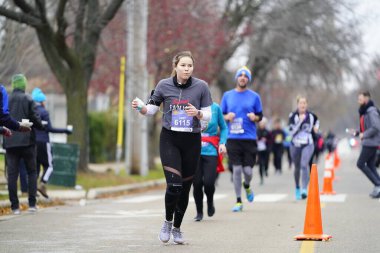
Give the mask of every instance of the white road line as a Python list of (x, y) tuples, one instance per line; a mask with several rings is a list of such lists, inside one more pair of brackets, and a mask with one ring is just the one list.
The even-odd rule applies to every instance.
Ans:
[[(228, 195), (226, 194), (215, 194), (214, 197), (214, 201), (217, 200), (226, 198)], [(192, 196), (189, 200), (189, 202), (194, 202), (194, 198)], [(207, 199), (204, 195), (203, 202), (206, 202), (207, 200)]]
[(164, 197), (164, 195), (146, 195), (148, 196), (142, 196), (129, 198), (121, 199), (114, 202), (116, 203), (142, 203), (154, 201), (163, 199)]
[(345, 202), (347, 195), (345, 194), (338, 194), (334, 195), (320, 195), (320, 202), (336, 202), (341, 203)]
[(289, 195), (287, 194), (259, 194), (255, 196), (254, 201), (255, 202), (277, 202), (284, 199)]
[[(136, 197), (120, 199), (115, 201), (115, 203), (141, 203), (150, 202), (158, 200), (163, 200), (164, 198), (164, 194), (162, 195), (149, 195)], [(215, 194), (214, 196), (214, 200), (222, 199), (227, 197), (227, 194)], [(194, 199), (191, 197), (189, 201), (194, 203)], [(206, 197), (205, 196), (204, 201), (206, 201)]]
[(88, 214), (90, 215), (81, 215), (80, 218), (87, 218), (94, 219), (92, 218), (105, 219), (117, 219), (134, 218), (139, 218), (156, 217), (161, 217), (164, 215), (160, 214), (149, 214), (141, 216), (123, 215), (111, 215), (113, 214), (108, 215), (104, 214), (105, 215), (100, 215), (92, 214), (94, 215)]
[(93, 214), (87, 214), (79, 216), (81, 218), (109, 218), (113, 219), (124, 218), (139, 218), (154, 217), (158, 217), (163, 215), (163, 210), (161, 209), (144, 209), (142, 210), (137, 210), (127, 211), (123, 210), (107, 211), (97, 211)]

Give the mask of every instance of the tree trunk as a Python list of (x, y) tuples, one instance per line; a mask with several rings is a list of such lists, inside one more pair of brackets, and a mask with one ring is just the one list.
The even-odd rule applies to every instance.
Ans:
[[(88, 171), (88, 145), (89, 141), (87, 125), (88, 118), (87, 111), (87, 94), (88, 82), (85, 77), (86, 70), (78, 56), (74, 56), (67, 47), (65, 52), (57, 52), (58, 47), (54, 44), (55, 40), (52, 38), (52, 34), (47, 30), (37, 30), (37, 34), (39, 39), (42, 50), (52, 71), (64, 89), (66, 96), (68, 116), (68, 124), (73, 125), (74, 129), (73, 134), (68, 138), (69, 142), (80, 144), (80, 157), (78, 166), (78, 170), (83, 171)], [(71, 64), (66, 64), (65, 59), (69, 59)]]
[(88, 171), (88, 164), (89, 154), (88, 156), (89, 148), (88, 150), (89, 142), (88, 119), (87, 106), (88, 102), (87, 93), (87, 84), (82, 84), (85, 82), (83, 74), (85, 72), (81, 69), (72, 69), (70, 76), (67, 80), (68, 83), (63, 86), (67, 87), (65, 89), (68, 113), (67, 118), (69, 124), (73, 125), (73, 134), (69, 136), (68, 141), (71, 143), (77, 143), (80, 147), (80, 157), (78, 166), (78, 170), (83, 171)]

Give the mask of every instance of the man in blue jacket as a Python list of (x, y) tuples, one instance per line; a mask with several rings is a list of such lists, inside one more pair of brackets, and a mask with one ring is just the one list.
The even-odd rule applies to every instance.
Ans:
[(37, 111), (40, 116), (42, 121), (45, 126), (44, 130), (35, 129), (37, 149), (37, 177), (40, 176), (40, 170), (41, 164), (43, 167), (43, 173), (40, 178), (40, 183), (37, 189), (45, 198), (49, 198), (46, 189), (46, 185), (53, 171), (52, 154), (51, 146), (50, 144), (49, 133), (62, 133), (71, 134), (73, 131), (66, 128), (53, 128), (50, 120), (49, 113), (45, 108), (45, 104), (46, 98), (45, 94), (39, 88), (35, 88), (32, 92), (32, 98), (36, 103), (36, 107)]

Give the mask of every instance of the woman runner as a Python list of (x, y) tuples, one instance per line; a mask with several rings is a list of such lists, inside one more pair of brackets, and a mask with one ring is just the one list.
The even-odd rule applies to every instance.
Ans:
[(200, 120), (209, 121), (211, 117), (211, 107), (212, 101), (210, 92), (206, 82), (197, 78), (191, 76), (194, 68), (194, 60), (190, 51), (184, 51), (177, 54), (173, 59), (173, 72), (171, 77), (161, 80), (156, 87), (146, 106), (138, 97), (132, 103), (132, 107), (137, 110), (143, 115), (152, 115), (159, 111), (159, 107), (163, 102), (163, 115), (162, 122), (163, 126), (160, 137), (160, 156), (165, 175), (167, 186), (165, 196), (165, 205), (166, 215), (158, 238), (164, 243), (168, 243), (172, 234), (175, 243), (180, 244), (184, 243), (183, 235), (180, 229), (181, 223), (188, 205), (189, 198), (189, 194), (194, 175), (198, 165), (201, 149), (201, 127)]

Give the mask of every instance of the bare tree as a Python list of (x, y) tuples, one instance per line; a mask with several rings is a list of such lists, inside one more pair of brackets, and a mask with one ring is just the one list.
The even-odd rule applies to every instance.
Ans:
[(360, 90), (366, 90), (370, 91), (371, 95), (372, 98), (377, 105), (378, 106), (380, 106), (380, 55), (375, 55), (371, 61), (357, 77), (358, 82), (360, 87)]
[(69, 140), (78, 142), (80, 146), (80, 160), (79, 169), (86, 170), (88, 163), (88, 133), (87, 110), (87, 92), (89, 83), (93, 72), (95, 59), (100, 35), (103, 29), (114, 16), (122, 4), (123, 0), (103, 0), (105, 1), (93, 0), (90, 1), (82, 0), (75, 1), (71, 0), (62, 0), (55, 2), (49, 2), (49, 6), (44, 0), (25, 1), (27, 0), (14, 0), (15, 9), (5, 2), (0, 8), (0, 14), (8, 19), (34, 27), (43, 53), (49, 66), (57, 79), (64, 89), (67, 99), (68, 105), (68, 121), (74, 125), (75, 131)]
[(4, 19), (1, 24), (1, 32), (0, 51), (0, 57), (2, 60), (0, 63), (0, 72), (2, 79), (3, 83), (8, 83), (12, 75), (20, 71), (27, 74), (31, 72), (35, 65), (30, 64), (29, 60), (33, 59), (35, 64), (39, 59), (38, 55), (42, 52), (37, 48), (36, 50), (35, 46), (39, 44), (33, 43), (36, 41), (33, 29), (31, 29), (18, 23), (16, 23), (6, 19)]
[(255, 32), (250, 40), (250, 55), (248, 65), (253, 69), (256, 80), (256, 87), (259, 91), (265, 82), (268, 75), (273, 68), (282, 68), (288, 80), (299, 85), (334, 87), (342, 83), (342, 73), (346, 71), (351, 72), (351, 59), (359, 57), (360, 35), (357, 28), (357, 23), (348, 4), (341, 0), (334, 1), (328, 0), (315, 1), (311, 0), (276, 0), (268, 1), (262, 7), (259, 15), (251, 21)]

